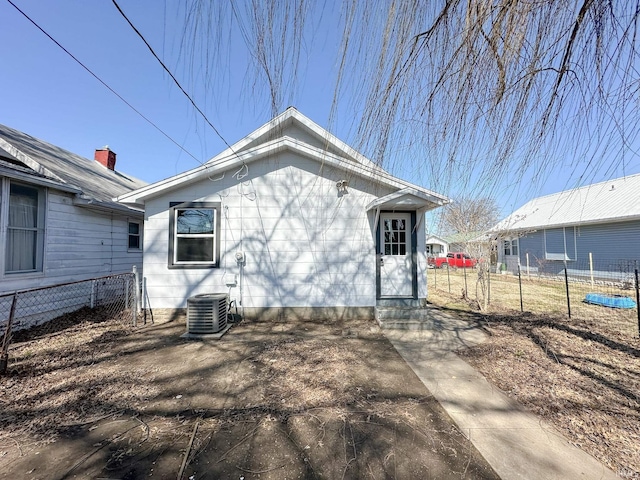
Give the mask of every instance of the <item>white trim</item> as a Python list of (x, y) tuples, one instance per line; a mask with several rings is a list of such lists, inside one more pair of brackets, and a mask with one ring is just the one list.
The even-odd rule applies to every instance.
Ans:
[[(366, 210), (377, 208), (397, 207), (395, 208), (405, 207), (409, 210), (415, 210), (426, 207), (426, 203), (434, 204), (437, 206), (441, 206), (449, 202), (447, 198), (416, 186), (409, 186), (400, 190), (379, 198), (371, 202), (366, 206)], [(393, 202), (405, 196), (418, 198), (419, 202), (404, 204), (397, 204)]]
[[(368, 179), (378, 184), (407, 191), (392, 198), (398, 198), (403, 195), (412, 195), (422, 200), (421, 207), (427, 201), (437, 206), (448, 203), (448, 199), (441, 195), (397, 178), (391, 175), (295, 110), (291, 108), (250, 134), (203, 165), (164, 180), (146, 186), (115, 198), (114, 201), (132, 205), (143, 206), (146, 199), (172, 189), (208, 176), (219, 175), (227, 171), (282, 151), (289, 150), (316, 161), (323, 165), (329, 165)], [(337, 150), (345, 152), (345, 156), (340, 156), (285, 135), (281, 135), (273, 140), (263, 142), (251, 148), (244, 150), (248, 145), (279, 127), (290, 118), (294, 119), (303, 127), (324, 139)]]
[(43, 166), (2, 138), (0, 138), (0, 147), (21, 162), (38, 173), (50, 177), (63, 183), (67, 183), (62, 178), (58, 176), (52, 171)]
[(12, 178), (19, 181), (45, 187), (53, 188), (60, 191), (79, 194), (83, 191), (77, 187), (66, 184), (62, 184), (56, 181), (25, 172), (20, 171), (6, 167), (0, 165), (0, 175), (8, 178)]

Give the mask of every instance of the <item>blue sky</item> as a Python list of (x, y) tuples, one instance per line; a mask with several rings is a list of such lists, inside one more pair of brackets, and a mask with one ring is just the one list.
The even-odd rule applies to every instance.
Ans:
[[(94, 148), (109, 145), (118, 155), (117, 168), (151, 183), (199, 165), (196, 161), (167, 139), (94, 78), (28, 21), (8, 3), (0, 2), (0, 48), (4, 66), (0, 80), (3, 102), (0, 122), (92, 159)], [(200, 117), (110, 2), (57, 1), (47, 2), (16, 0), (16, 4), (54, 38), (131, 104), (203, 163), (225, 148), (225, 144)], [(180, 27), (175, 20), (176, 7), (167, 2), (166, 11), (162, 2), (146, 0), (120, 3), (123, 9), (227, 141), (232, 144), (271, 118), (268, 102), (256, 101), (245, 51), (239, 38), (235, 40), (228, 67), (216, 74), (215, 88), (205, 88), (184, 65), (184, 57), (179, 55)], [(327, 55), (306, 64), (294, 104), (300, 111), (322, 125), (326, 125), (333, 89), (322, 69), (331, 69), (332, 58)]]
[[(5, 0), (0, 5), (0, 49), (3, 67), (0, 83), (2, 102), (0, 122), (89, 158), (96, 148), (107, 145), (118, 154), (117, 169), (151, 183), (197, 166), (198, 162), (182, 151), (116, 97), (31, 24)], [(203, 163), (225, 148), (225, 144), (194, 110), (118, 12), (110, 1), (59, 0), (55, 2), (35, 0), (13, 0), (30, 17), (117, 92)], [(234, 143), (271, 118), (271, 109), (263, 89), (255, 84), (246, 48), (238, 31), (228, 42), (217, 71), (207, 73), (216, 80), (205, 86), (201, 65), (191, 68), (187, 57), (180, 50), (181, 26), (174, 1), (120, 0), (121, 7), (205, 112), (227, 142)], [(287, 90), (285, 99), (310, 118), (348, 143), (354, 139), (355, 125), (350, 110), (354, 97), (362, 94), (357, 85), (342, 90), (335, 117), (330, 118), (337, 69), (335, 65), (340, 33), (336, 25), (340, 10), (328, 8), (311, 28), (316, 32), (304, 46), (295, 89)], [(500, 197), (505, 215), (532, 197), (555, 192), (577, 185), (586, 165), (570, 169), (560, 157), (546, 179), (533, 189), (508, 183), (492, 192)], [(607, 162), (597, 171), (590, 174), (589, 181), (597, 181), (640, 172), (638, 155), (628, 155), (624, 167), (606, 168)], [(395, 162), (395, 174), (429, 188), (429, 178), (411, 178), (407, 168)]]

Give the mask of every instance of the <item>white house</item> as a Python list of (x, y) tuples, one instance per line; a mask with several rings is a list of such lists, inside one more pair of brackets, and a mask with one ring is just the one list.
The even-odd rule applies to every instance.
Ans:
[(428, 256), (433, 256), (442, 257), (446, 256), (448, 252), (448, 248), (449, 244), (446, 240), (436, 235), (431, 235), (427, 236), (426, 243), (426, 252)]
[(144, 269), (149, 306), (155, 314), (181, 313), (192, 295), (208, 293), (228, 293), (247, 318), (283, 318), (291, 314), (308, 318), (345, 318), (370, 314), (381, 299), (400, 299), (422, 302), (427, 294), (424, 272), (426, 268), (424, 213), (449, 201), (445, 197), (392, 176), (293, 108), (289, 109), (201, 166), (189, 171), (120, 196), (118, 202), (145, 210)]
[(114, 202), (112, 198), (140, 187), (145, 183), (115, 171), (116, 155), (107, 148), (96, 151), (96, 161), (92, 161), (11, 128), (0, 125), (0, 293), (41, 287), (130, 271), (133, 265), (142, 266), (143, 215), (140, 210)]

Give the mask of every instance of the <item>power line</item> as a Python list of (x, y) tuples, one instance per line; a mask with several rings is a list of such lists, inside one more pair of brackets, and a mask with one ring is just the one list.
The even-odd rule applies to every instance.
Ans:
[(180, 149), (202, 165), (203, 163), (164, 131), (157, 125), (132, 105), (83, 63), (71, 53), (40, 26), (15, 4), (10, 0), (6, 1), (14, 7), (14, 8), (61, 49), (97, 80), (136, 113), (157, 130)]
[(171, 78), (177, 86), (187, 98), (195, 109), (203, 118), (209, 126), (213, 129), (216, 134), (233, 153), (237, 155), (231, 146), (203, 112), (197, 105), (193, 99), (185, 90), (173, 74), (155, 52), (140, 31), (136, 28), (123, 11), (115, 0), (112, 0), (112, 2), (121, 15), (140, 38), (165, 71)]

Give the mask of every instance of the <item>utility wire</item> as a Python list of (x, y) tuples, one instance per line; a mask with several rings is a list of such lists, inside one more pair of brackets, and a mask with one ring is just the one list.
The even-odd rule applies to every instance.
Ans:
[(157, 125), (142, 113), (138, 110), (91, 70), (56, 40), (33, 20), (29, 16), (10, 0), (6, 0), (10, 4), (30, 22), (83, 68), (91, 75), (136, 113), (185, 153), (202, 165), (204, 163), (197, 158), (166, 133)]
[(187, 98), (195, 109), (203, 118), (209, 126), (213, 129), (216, 134), (233, 153), (237, 155), (231, 146), (222, 135), (219, 131), (212, 123), (201, 109), (197, 105), (193, 99), (185, 90), (173, 74), (155, 52), (140, 31), (136, 28), (123, 11), (115, 0), (111, 0), (118, 11), (144, 43), (152, 54), (160, 64), (165, 71), (171, 78), (177, 86)]

